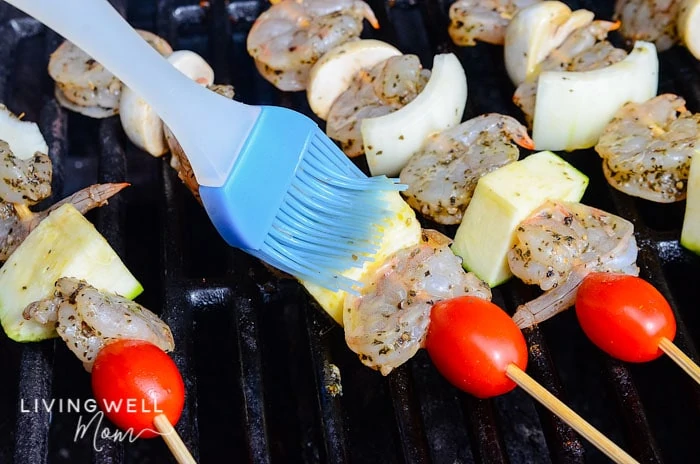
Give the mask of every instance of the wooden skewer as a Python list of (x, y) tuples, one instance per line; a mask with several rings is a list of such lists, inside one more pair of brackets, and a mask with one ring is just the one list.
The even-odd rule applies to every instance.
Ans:
[(196, 464), (195, 460), (192, 456), (181, 438), (168, 419), (164, 414), (159, 414), (154, 419), (154, 425), (166, 443), (176, 460), (180, 464)]
[(659, 343), (659, 348), (675, 362), (698, 383), (700, 383), (700, 367), (696, 364), (668, 338), (662, 337)]
[(616, 463), (631, 464), (638, 462), (608, 438), (586, 421), (528, 375), (515, 364), (510, 364), (506, 369), (506, 375), (523, 389), (547, 408), (554, 413)]

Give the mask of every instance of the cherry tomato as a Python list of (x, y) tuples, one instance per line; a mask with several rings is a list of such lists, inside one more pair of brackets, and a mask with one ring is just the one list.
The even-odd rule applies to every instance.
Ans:
[(171, 424), (176, 424), (180, 417), (184, 403), (184, 383), (177, 367), (168, 354), (154, 344), (138, 340), (121, 340), (108, 344), (99, 351), (92, 370), (92, 388), (96, 401), (107, 417), (117, 426), (123, 430), (133, 429), (133, 435), (142, 438), (151, 438), (157, 436), (153, 422), (154, 417), (160, 414), (165, 414)]
[(508, 315), (495, 304), (477, 297), (464, 296), (438, 302), (431, 308), (431, 319), (426, 340), (426, 347), (432, 360), (439, 372), (458, 388), (480, 398), (492, 397), (511, 391), (516, 385), (505, 373), (507, 367), (512, 363), (525, 370), (527, 363), (528, 352), (525, 340), (520, 330)]
[(676, 331), (676, 322), (669, 304), (660, 292), (649, 283), (638, 277), (621, 274), (600, 272), (589, 274), (583, 281), (578, 290), (575, 305), (576, 314), (583, 331), (595, 345), (612, 356), (621, 360), (631, 362), (643, 362), (655, 359), (664, 354), (658, 347), (660, 339), (664, 337), (672, 341)]

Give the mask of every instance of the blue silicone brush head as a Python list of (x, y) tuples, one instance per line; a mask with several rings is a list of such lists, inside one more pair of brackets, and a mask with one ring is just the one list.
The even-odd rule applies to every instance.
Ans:
[(228, 243), (297, 278), (334, 290), (358, 291), (360, 284), (341, 275), (346, 269), (362, 266), (378, 250), (382, 235), (382, 226), (392, 213), (382, 200), (383, 192), (402, 190), (403, 186), (384, 176), (368, 177), (327, 137), (311, 119), (285, 108), (263, 107), (260, 116), (248, 137), (225, 183), (220, 187), (199, 187), (202, 201), (217, 230)]

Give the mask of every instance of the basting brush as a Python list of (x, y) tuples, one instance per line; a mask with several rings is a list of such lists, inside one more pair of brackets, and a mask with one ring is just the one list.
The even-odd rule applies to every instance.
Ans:
[(217, 230), (226, 242), (298, 278), (332, 290), (358, 291), (361, 284), (339, 274), (352, 266), (362, 266), (379, 247), (382, 223), (388, 212), (380, 199), (384, 192), (404, 188), (386, 176), (368, 177), (349, 160), (312, 120), (297, 112), (281, 107), (248, 105), (225, 98), (192, 81), (173, 67), (141, 38), (106, 0), (7, 0), (13, 5), (37, 19), (78, 46), (149, 103), (174, 134), (189, 159), (199, 185), (203, 205)]

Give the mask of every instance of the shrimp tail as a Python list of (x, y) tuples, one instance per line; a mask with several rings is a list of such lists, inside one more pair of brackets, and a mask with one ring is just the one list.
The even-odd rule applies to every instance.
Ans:
[[(515, 143), (521, 147), (531, 150), (535, 148), (535, 144), (527, 132), (527, 128), (514, 118), (507, 116), (503, 122), (505, 124), (504, 131)], [(516, 97), (514, 95), (514, 102)]]
[(93, 209), (102, 206), (107, 203), (107, 200), (131, 184), (127, 183), (105, 183), (103, 184), (94, 184), (81, 190), (51, 206), (47, 211), (47, 214), (67, 203), (71, 203), (77, 210), (84, 214)]
[(373, 28), (374, 29), (379, 29), (380, 27), (379, 23), (373, 11), (369, 5), (365, 4), (363, 4), (362, 8), (363, 16), (370, 24)]
[(81, 190), (62, 200), (56, 203), (47, 209), (33, 215), (29, 220), (27, 228), (29, 232), (34, 229), (39, 223), (51, 213), (65, 204), (70, 202), (82, 215), (95, 208), (102, 206), (107, 203), (107, 200), (123, 189), (130, 185), (129, 183), (105, 183), (103, 184), (94, 184)]
[(589, 272), (584, 266), (574, 268), (564, 282), (533, 300), (518, 307), (512, 318), (516, 325), (521, 329), (527, 328), (544, 321), (574, 305), (578, 287)]
[(513, 141), (521, 147), (531, 150), (535, 150), (535, 144), (534, 142), (527, 133), (523, 127), (523, 131), (519, 131), (518, 133), (514, 134)]

